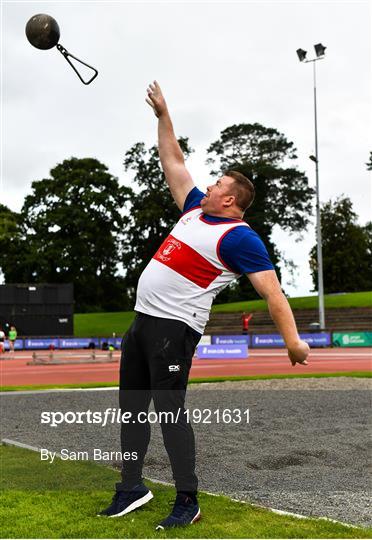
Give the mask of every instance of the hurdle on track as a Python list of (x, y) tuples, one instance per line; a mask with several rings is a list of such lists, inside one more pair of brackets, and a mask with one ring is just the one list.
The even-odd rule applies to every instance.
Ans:
[(47, 353), (42, 353), (34, 351), (32, 355), (32, 361), (26, 363), (28, 365), (50, 365), (73, 364), (98, 363), (114, 363), (118, 362), (118, 358), (114, 358), (113, 351), (103, 351), (97, 352), (93, 350), (86, 353), (85, 352), (73, 353), (65, 353), (50, 351)]

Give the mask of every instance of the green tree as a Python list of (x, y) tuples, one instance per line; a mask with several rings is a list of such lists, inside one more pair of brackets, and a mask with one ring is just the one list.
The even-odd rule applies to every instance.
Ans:
[[(256, 196), (254, 203), (246, 213), (244, 219), (262, 238), (268, 250), (269, 254), (279, 276), (281, 275), (278, 265), (281, 259), (281, 255), (271, 239), (275, 224), (291, 233), (300, 233), (306, 229), (312, 210), (313, 189), (309, 187), (307, 176), (291, 164), (297, 159), (296, 150), (293, 143), (287, 140), (285, 136), (274, 128), (268, 128), (258, 123), (233, 125), (222, 131), (218, 140), (211, 144), (208, 150), (209, 158), (206, 162), (213, 166), (212, 175), (219, 175), (225, 170), (230, 169), (237, 170), (252, 180), (255, 186)], [(219, 297), (219, 301), (230, 301), (257, 296), (245, 278), (230, 288), (223, 291)]]
[[(130, 217), (126, 227), (124, 240), (122, 261), (126, 272), (126, 281), (131, 293), (131, 298), (134, 299), (136, 286), (140, 275), (158, 248), (169, 233), (169, 229), (176, 223), (180, 216), (180, 212), (173, 200), (160, 165), (157, 146), (146, 149), (144, 143), (139, 142), (126, 152), (123, 164), (126, 171), (134, 171), (134, 182), (139, 186), (139, 192), (135, 194), (131, 201)], [(192, 151), (188, 144), (188, 138), (180, 138), (179, 142), (186, 159)]]
[(14, 247), (11, 265), (5, 260), (3, 266), (3, 271), (7, 282), (50, 282), (57, 283), (74, 282), (76, 311), (124, 309), (128, 306), (123, 278), (118, 276), (117, 267), (119, 256), (120, 237), (125, 223), (123, 213), (126, 203), (132, 194), (131, 188), (120, 187), (117, 179), (110, 174), (106, 166), (93, 158), (71, 158), (60, 163), (50, 171), (50, 178), (32, 182), (32, 193), (25, 198), (20, 217), (20, 240)]
[[(326, 293), (367, 291), (372, 289), (372, 223), (370, 222), (364, 227), (357, 224), (357, 216), (353, 209), (351, 200), (347, 197), (341, 196), (334, 201), (330, 200), (321, 206), (321, 218), (323, 253), (323, 267), (324, 289)], [(314, 289), (317, 290), (317, 252), (315, 244), (310, 252), (310, 265)]]
[(0, 267), (4, 256), (4, 251), (8, 251), (10, 244), (18, 234), (19, 214), (11, 210), (6, 206), (0, 203), (0, 258)]
[(5, 278), (6, 269), (10, 268), (14, 268), (17, 263), (20, 245), (22, 242), (22, 236), (20, 224), (21, 224), (21, 218), (18, 213), (14, 212), (4, 205), (0, 203), (0, 269)]

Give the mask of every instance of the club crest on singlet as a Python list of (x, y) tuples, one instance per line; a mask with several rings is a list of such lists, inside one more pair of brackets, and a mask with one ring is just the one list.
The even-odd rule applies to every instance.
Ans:
[(181, 248), (181, 243), (176, 240), (176, 239), (168, 237), (165, 242), (161, 247), (162, 247), (162, 252), (159, 248), (158, 254), (158, 258), (163, 262), (166, 262), (170, 260), (170, 256), (172, 252), (176, 249), (180, 250)]

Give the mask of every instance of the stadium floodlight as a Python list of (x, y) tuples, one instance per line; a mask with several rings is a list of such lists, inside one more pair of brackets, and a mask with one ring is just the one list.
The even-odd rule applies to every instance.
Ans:
[(314, 46), (314, 50), (315, 48), (316, 55), (318, 58), (325, 55), (325, 53), (326, 47), (320, 43), (315, 45)]
[(298, 57), (301, 62), (305, 60), (306, 59), (307, 51), (304, 50), (300, 48), (296, 50)]
[(316, 77), (316, 68), (315, 70), (316, 61), (324, 58), (326, 47), (319, 43), (314, 46), (316, 54), (315, 58), (306, 60), (306, 52), (302, 49), (297, 49), (297, 54), (300, 61), (304, 63), (312, 62), (313, 64), (314, 107), (315, 141), (315, 154), (308, 157), (315, 163), (316, 185), (316, 227), (317, 249), (318, 291), (319, 317), (319, 324), (320, 330), (325, 330), (324, 290), (323, 275), (322, 239), (320, 209), (319, 186), (319, 170), (318, 147), (317, 118), (317, 100)]

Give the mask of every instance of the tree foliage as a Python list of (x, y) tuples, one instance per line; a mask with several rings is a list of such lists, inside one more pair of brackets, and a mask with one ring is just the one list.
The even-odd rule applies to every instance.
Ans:
[[(213, 166), (212, 175), (218, 175), (229, 169), (237, 170), (252, 180), (255, 186), (256, 196), (254, 203), (246, 213), (244, 219), (262, 238), (268, 250), (269, 254), (279, 276), (280, 272), (278, 265), (281, 260), (281, 255), (272, 241), (272, 234), (274, 226), (276, 225), (292, 233), (299, 233), (306, 229), (312, 209), (313, 189), (309, 187), (307, 177), (292, 164), (297, 159), (296, 150), (293, 143), (287, 140), (285, 136), (274, 128), (268, 128), (258, 123), (233, 125), (222, 131), (218, 140), (211, 144), (208, 150), (209, 158), (207, 163)], [(220, 295), (220, 301), (228, 301), (256, 296), (246, 280), (241, 280), (238, 285)]]
[(0, 203), (0, 270), (6, 280), (5, 268), (13, 268), (19, 257), (18, 253), (21, 240), (21, 235), (20, 224), (21, 220), (19, 214), (13, 211), (6, 206)]
[(57, 283), (74, 282), (76, 309), (82, 311), (101, 309), (112, 310), (125, 308), (125, 292), (123, 278), (118, 277), (117, 266), (120, 237), (125, 221), (122, 210), (133, 192), (128, 188), (120, 187), (117, 179), (110, 174), (106, 166), (93, 158), (78, 159), (73, 157), (60, 163), (50, 171), (50, 178), (32, 182), (32, 193), (26, 197), (21, 211), (17, 242), (13, 243), (9, 262), (6, 257), (2, 262), (3, 271), (7, 282), (48, 282)]
[(14, 240), (18, 233), (19, 215), (11, 210), (6, 206), (0, 203), (0, 265), (1, 267), (1, 261), (4, 254), (9, 248), (11, 242)]
[[(365, 226), (358, 225), (357, 216), (353, 210), (351, 201), (348, 197), (340, 196), (334, 201), (330, 200), (321, 206), (321, 218), (323, 253), (323, 276), (325, 293), (366, 291), (372, 289), (372, 221)], [(315, 244), (310, 253), (310, 265), (314, 287), (316, 291), (318, 278), (317, 267), (317, 248)]]

